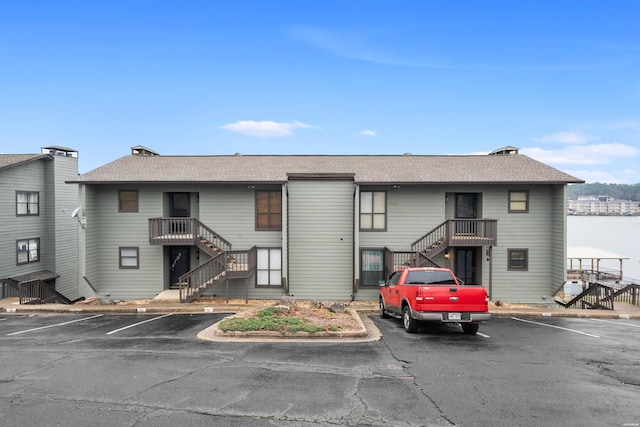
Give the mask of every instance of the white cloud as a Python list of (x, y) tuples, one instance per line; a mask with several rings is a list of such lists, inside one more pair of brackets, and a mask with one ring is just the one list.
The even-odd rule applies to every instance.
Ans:
[(587, 136), (572, 132), (557, 132), (540, 137), (532, 138), (533, 142), (546, 142), (570, 144), (583, 144), (589, 141), (590, 137), (589, 139)]
[(618, 122), (611, 124), (611, 128), (615, 130), (640, 130), (640, 120), (634, 121)]
[(372, 137), (376, 137), (377, 136), (376, 131), (370, 130), (364, 130), (360, 132), (355, 136), (361, 137), (362, 136)]
[(295, 121), (288, 123), (269, 121), (239, 121), (227, 124), (221, 127), (222, 129), (233, 132), (251, 136), (262, 137), (283, 137), (293, 135), (295, 129), (311, 128), (315, 128), (315, 126), (305, 124), (301, 122)]
[(608, 171), (598, 170), (565, 170), (567, 173), (585, 180), (585, 182), (590, 183), (598, 182), (603, 183), (628, 184), (634, 184), (640, 182), (640, 171), (626, 169), (621, 172), (616, 171), (613, 173)]
[(592, 165), (612, 163), (618, 159), (626, 159), (637, 156), (640, 152), (638, 148), (618, 143), (603, 144), (583, 145), (577, 147), (567, 147), (557, 150), (547, 150), (535, 147), (521, 149), (521, 153), (540, 161), (544, 163), (554, 164), (575, 165)]

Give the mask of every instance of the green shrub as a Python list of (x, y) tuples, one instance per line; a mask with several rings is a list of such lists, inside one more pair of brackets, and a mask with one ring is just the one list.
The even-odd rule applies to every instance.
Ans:
[[(276, 314), (283, 310), (276, 307), (268, 307), (258, 311), (257, 315), (249, 318), (241, 318), (237, 317), (223, 320), (219, 323), (218, 327), (222, 332), (235, 331), (245, 332), (252, 331), (274, 331), (282, 333), (288, 333), (303, 332), (314, 333), (324, 331), (325, 327), (315, 326), (307, 321), (298, 317), (277, 316)], [(339, 325), (332, 324), (326, 328), (332, 331), (336, 331), (340, 329)]]

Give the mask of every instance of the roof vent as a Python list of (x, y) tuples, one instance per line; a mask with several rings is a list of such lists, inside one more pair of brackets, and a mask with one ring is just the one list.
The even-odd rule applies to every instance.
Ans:
[(241, 155), (243, 154), (238, 152), (233, 155), (235, 156), (243, 156)]
[(519, 149), (515, 147), (511, 146), (505, 146), (507, 147), (500, 148), (489, 153), (489, 155), (507, 155), (518, 154)]
[(412, 156), (412, 153), (404, 153), (403, 156)]
[(159, 153), (156, 152), (150, 149), (140, 145), (131, 148), (131, 153), (132, 155), (145, 156), (159, 156)]

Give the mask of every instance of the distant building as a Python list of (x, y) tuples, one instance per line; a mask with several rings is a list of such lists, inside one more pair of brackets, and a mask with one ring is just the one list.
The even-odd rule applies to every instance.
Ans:
[(600, 195), (602, 196), (581, 196), (576, 200), (568, 199), (568, 213), (574, 215), (639, 215), (640, 213), (640, 201), (614, 199), (608, 196)]

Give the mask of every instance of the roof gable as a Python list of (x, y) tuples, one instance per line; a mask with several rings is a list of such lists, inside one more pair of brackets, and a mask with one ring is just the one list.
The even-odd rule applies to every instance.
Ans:
[(12, 167), (22, 164), (37, 160), (44, 159), (51, 160), (51, 156), (44, 154), (0, 154), (0, 170), (6, 169)]

